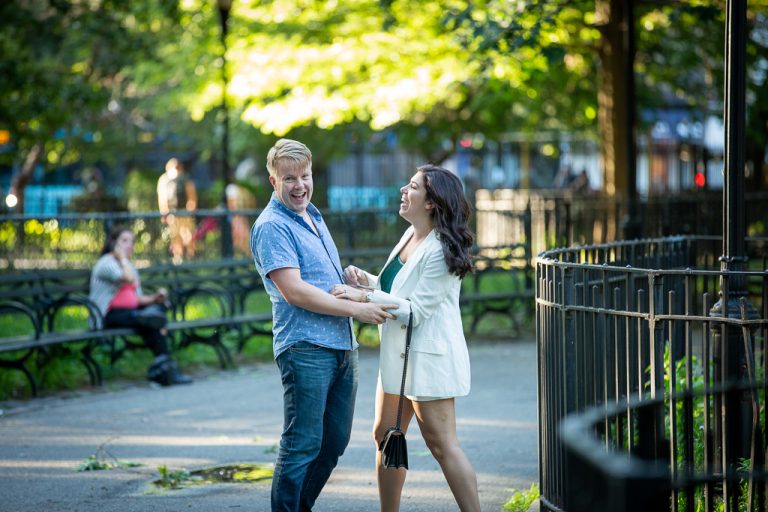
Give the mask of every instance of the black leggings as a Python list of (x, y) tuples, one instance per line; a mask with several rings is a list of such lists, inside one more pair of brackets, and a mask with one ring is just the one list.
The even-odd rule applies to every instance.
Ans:
[(118, 327), (134, 328), (143, 339), (147, 347), (153, 352), (155, 356), (169, 354), (169, 349), (166, 335), (162, 333), (159, 329), (155, 329), (145, 326), (139, 325), (136, 320), (136, 313), (139, 309), (125, 309), (118, 308), (109, 310), (105, 317), (105, 327)]

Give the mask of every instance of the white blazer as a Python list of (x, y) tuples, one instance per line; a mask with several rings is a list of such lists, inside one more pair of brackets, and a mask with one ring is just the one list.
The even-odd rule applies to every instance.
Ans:
[[(394, 280), (389, 294), (380, 290), (379, 277), (366, 272), (370, 285), (375, 289), (371, 298), (374, 303), (397, 303), (400, 308), (390, 311), (398, 317), (393, 320), (388, 320), (379, 326), (380, 338), (380, 377), (385, 393), (400, 394), (407, 327), (409, 312), (413, 311), (413, 326), (405, 389), (405, 395), (425, 397), (451, 397), (468, 395), (470, 388), (470, 362), (462, 325), (459, 303), (461, 280), (455, 275), (449, 273), (437, 233), (434, 229), (411, 255)], [(413, 233), (412, 225), (406, 231), (387, 259), (387, 263), (396, 257)]]

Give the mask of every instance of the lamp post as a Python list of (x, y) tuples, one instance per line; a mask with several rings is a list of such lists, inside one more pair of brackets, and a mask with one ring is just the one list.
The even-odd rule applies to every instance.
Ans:
[[(759, 316), (748, 299), (747, 284), (744, 277), (737, 272), (747, 270), (745, 205), (744, 156), (747, 10), (745, 0), (726, 0), (726, 15), (724, 116), (725, 132), (723, 207), (723, 253), (720, 259), (721, 264), (720, 293), (719, 300), (711, 309), (710, 316), (714, 317), (753, 320)], [(719, 413), (715, 423), (715, 468), (723, 473), (724, 501), (729, 510), (737, 510), (740, 492), (739, 484), (729, 478), (737, 472), (740, 459), (750, 459), (749, 436), (754, 417), (751, 410), (749, 394), (745, 392), (727, 392), (721, 397), (716, 397), (715, 408)], [(754, 357), (751, 330), (743, 331), (724, 322), (713, 322), (712, 330), (715, 382), (727, 384), (748, 380), (746, 360)]]
[(217, 0), (220, 25), (220, 37), (222, 53), (222, 89), (221, 104), (222, 126), (221, 151), (222, 176), (223, 178), (222, 201), (224, 212), (222, 219), (221, 228), (222, 243), (221, 248), (223, 257), (232, 257), (233, 253), (231, 230), (231, 225), (227, 195), (227, 188), (231, 181), (231, 172), (229, 164), (229, 112), (227, 98), (227, 91), (229, 80), (227, 65), (227, 45), (228, 21), (233, 0)]
[(634, 67), (636, 56), (635, 0), (626, 0), (623, 12), (623, 44), (625, 49), (626, 99), (626, 146), (628, 155), (627, 162), (627, 213), (622, 226), (624, 239), (629, 240), (636, 239), (641, 237), (642, 226), (639, 217), (637, 190), (637, 159), (636, 126), (636, 93)]

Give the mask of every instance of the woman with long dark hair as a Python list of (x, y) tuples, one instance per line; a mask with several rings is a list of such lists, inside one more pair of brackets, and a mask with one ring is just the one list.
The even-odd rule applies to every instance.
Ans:
[(171, 358), (165, 327), (167, 320), (166, 312), (168, 297), (167, 291), (162, 288), (151, 294), (143, 294), (138, 271), (131, 261), (134, 245), (134, 235), (128, 228), (118, 227), (111, 232), (91, 273), (90, 282), (90, 299), (99, 309), (104, 318), (104, 327), (126, 327), (135, 329), (155, 357), (147, 373), (147, 379), (164, 386), (191, 383), (192, 379), (180, 372), (175, 362)]
[[(461, 511), (480, 511), (475, 471), (459, 444), (456, 432), (454, 398), (467, 395), (470, 389), (470, 363), (459, 308), (460, 280), (473, 269), (470, 251), (475, 238), (468, 226), (470, 207), (464, 196), (462, 184), (456, 175), (445, 169), (432, 165), (420, 166), (407, 185), (402, 187), (399, 214), (411, 224), (391, 253), (381, 273), (375, 276), (353, 266), (345, 268), (345, 285), (338, 285), (331, 292), (339, 298), (364, 302), (397, 303), (400, 308), (389, 311), (398, 317), (380, 326), (380, 368), (375, 410), (374, 439), (378, 448), (387, 429), (396, 423), (405, 352), (405, 340), (409, 318), (412, 314), (412, 336), (405, 385), (405, 399), (400, 428), (405, 431), (414, 414), (426, 444), (439, 464)], [(381, 511), (398, 511), (406, 474), (405, 468), (384, 468), (381, 463), (381, 451), (377, 450), (376, 459)]]

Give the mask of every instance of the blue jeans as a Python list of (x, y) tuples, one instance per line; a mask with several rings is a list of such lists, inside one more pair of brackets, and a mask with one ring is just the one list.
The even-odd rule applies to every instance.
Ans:
[(284, 392), (284, 428), (273, 478), (271, 499), (272, 511), (299, 512), (310, 511), (350, 440), (358, 378), (358, 354), (356, 350), (347, 351), (324, 348), (305, 342), (298, 342), (278, 356), (277, 364), (280, 369)]

